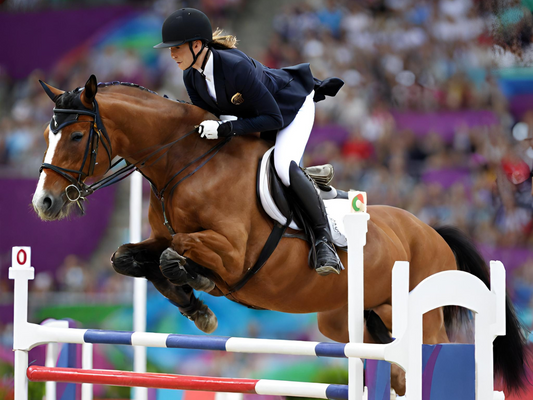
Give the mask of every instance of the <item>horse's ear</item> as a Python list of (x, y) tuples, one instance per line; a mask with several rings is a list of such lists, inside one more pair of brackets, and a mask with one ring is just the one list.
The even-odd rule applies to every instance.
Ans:
[(56, 102), (57, 98), (62, 94), (65, 92), (61, 90), (56, 88), (55, 88), (40, 80), (39, 81), (40, 83), (43, 88), (52, 101)]
[(97, 91), (97, 80), (95, 76), (96, 75), (91, 75), (87, 82), (86, 81), (85, 87), (80, 97), (82, 102), (83, 103), (85, 107), (92, 109), (94, 99), (96, 95)]

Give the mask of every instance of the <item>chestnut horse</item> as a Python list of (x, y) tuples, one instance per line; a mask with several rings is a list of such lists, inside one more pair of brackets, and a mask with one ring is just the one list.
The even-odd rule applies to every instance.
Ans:
[[(252, 135), (219, 140), (201, 139), (194, 129), (201, 121), (217, 117), (193, 105), (168, 99), (137, 85), (115, 82), (98, 85), (93, 74), (84, 86), (71, 91), (63, 91), (41, 82), (49, 97), (55, 102), (54, 115), (44, 134), (48, 147), (33, 200), (34, 209), (43, 220), (55, 220), (65, 217), (73, 206), (96, 189), (121, 178), (121, 171), (89, 187), (84, 181), (89, 177), (102, 177), (107, 173), (115, 156), (123, 157), (129, 165), (122, 171), (139, 170), (152, 186), (149, 211), (150, 237), (141, 243), (122, 245), (112, 257), (114, 270), (125, 275), (146, 278), (202, 330), (209, 333), (217, 327), (216, 317), (194, 294), (192, 288), (206, 291), (215, 296), (227, 295), (231, 300), (253, 307), (289, 313), (317, 313), (320, 332), (334, 341), (347, 342), (347, 273), (343, 270), (339, 275), (319, 276), (308, 264), (309, 243), (296, 237), (283, 237), (261, 270), (237, 291), (231, 291), (255, 263), (273, 227), (274, 223), (258, 205), (256, 198), (256, 176), (258, 161), (271, 144)], [(460, 269), (474, 274), (488, 283), (488, 268), (471, 243), (456, 230), (448, 228), (435, 230), (406, 211), (388, 206), (368, 206), (370, 217), (364, 257), (364, 301), (366, 310), (373, 310), (391, 331), (391, 270), (396, 260), (410, 262), (410, 289), (429, 276), (444, 270)], [(495, 340), (495, 366), (503, 375), (509, 389), (518, 388), (524, 381), (524, 337), (509, 301), (507, 311), (507, 335)], [(445, 327), (460, 316), (456, 309), (448, 308), (431, 310), (424, 315), (423, 341), (429, 344), (450, 342)], [(347, 253), (339, 249), (341, 261), (347, 266)], [(364, 340), (373, 340), (367, 333)], [(400, 383), (396, 391), (403, 392)]]

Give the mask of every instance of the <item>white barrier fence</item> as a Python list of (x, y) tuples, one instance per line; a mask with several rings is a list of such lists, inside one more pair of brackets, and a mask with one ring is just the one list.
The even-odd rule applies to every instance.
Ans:
[[(406, 398), (410, 400), (422, 400), (422, 314), (436, 308), (449, 305), (463, 306), (475, 312), (475, 334), (476, 400), (503, 399), (503, 392), (493, 392), (493, 362), (492, 343), (496, 336), (505, 334), (505, 271), (501, 262), (491, 261), (491, 289), (487, 288), (482, 282), (472, 275), (459, 271), (447, 271), (430, 276), (409, 293), (409, 263), (398, 261), (394, 266), (392, 279), (393, 335), (396, 340), (388, 344), (362, 344), (363, 332), (364, 285), (363, 254), (369, 216), (365, 211), (347, 215), (344, 220), (349, 247), (348, 275), (350, 344), (329, 344), (340, 348), (349, 360), (349, 375), (348, 396), (349, 400), (359, 400), (363, 398), (363, 369), (362, 358), (384, 360), (397, 364), (406, 371), (407, 389)], [(28, 351), (37, 345), (52, 343), (74, 343), (87, 344), (84, 338), (87, 330), (70, 328), (54, 325), (38, 325), (27, 321), (28, 299), (28, 281), (34, 278), (34, 269), (30, 264), (31, 249), (27, 247), (14, 247), (9, 277), (15, 280), (14, 307), (15, 400), (27, 400), (27, 385)], [(313, 342), (294, 342), (262, 339), (234, 338), (232, 350), (225, 351), (260, 353), (311, 355), (309, 348), (317, 345)], [(136, 337), (134, 345), (148, 347), (166, 347), (168, 335), (154, 333), (124, 332)], [(90, 386), (84, 386), (85, 399), (89, 399)], [(91, 365), (86, 355), (84, 365)], [(326, 398), (323, 393), (313, 397)], [(310, 396), (309, 391), (302, 395)]]

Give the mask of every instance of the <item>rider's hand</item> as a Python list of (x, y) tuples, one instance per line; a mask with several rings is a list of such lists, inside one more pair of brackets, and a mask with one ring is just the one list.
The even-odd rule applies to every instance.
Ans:
[(203, 138), (210, 139), (218, 139), (218, 128), (222, 122), (220, 121), (210, 120), (206, 120), (201, 123), (198, 128), (198, 132), (199, 132), (201, 137)]
[(201, 123), (198, 128), (199, 133), (202, 138), (213, 139), (217, 139), (220, 137), (227, 137), (232, 135), (231, 130), (232, 132), (232, 125), (229, 121), (225, 123), (221, 121), (210, 120), (206, 120)]

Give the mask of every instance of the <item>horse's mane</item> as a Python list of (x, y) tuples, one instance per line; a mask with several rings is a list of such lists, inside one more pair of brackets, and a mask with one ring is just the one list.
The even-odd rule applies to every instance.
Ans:
[[(154, 94), (161, 97), (168, 98), (168, 96), (162, 96), (160, 95), (156, 92), (135, 83), (124, 82), (118, 81), (112, 81), (110, 82), (100, 82), (98, 83), (98, 87), (120, 86), (124, 86), (129, 87), (140, 89), (141, 91), (145, 91), (149, 93)], [(171, 99), (180, 103), (188, 104), (192, 104), (189, 102), (177, 99)]]
[[(64, 109), (76, 109), (76, 105), (75, 101), (78, 97), (80, 93), (84, 88), (83, 87), (79, 87), (71, 91), (68, 91), (62, 94), (57, 100), (56, 107)], [(160, 96), (157, 92), (153, 91), (135, 83), (124, 82), (118, 81), (113, 81), (109, 82), (98, 82), (98, 88), (104, 88), (118, 86), (128, 87), (138, 89), (142, 91), (150, 93), (163, 98), (168, 98), (168, 96)], [(179, 103), (188, 104), (192, 104), (182, 100), (175, 99), (171, 99)]]

